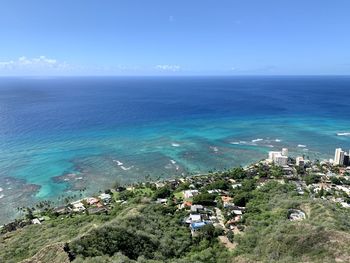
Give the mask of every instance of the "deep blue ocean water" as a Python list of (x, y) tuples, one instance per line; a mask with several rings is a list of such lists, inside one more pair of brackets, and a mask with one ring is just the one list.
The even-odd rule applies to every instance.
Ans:
[(44, 199), (58, 200), (63, 195), (81, 194), (80, 190), (86, 188), (84, 196), (109, 187), (114, 181), (133, 182), (146, 178), (172, 177), (247, 164), (265, 157), (269, 150), (288, 146), (292, 155), (303, 154), (312, 158), (332, 158), (335, 147), (350, 149), (350, 137), (336, 134), (350, 132), (350, 77), (150, 77), (116, 78), (109, 77), (85, 78), (0, 78), (0, 223), (8, 221), (17, 215), (16, 207), (31, 204)]

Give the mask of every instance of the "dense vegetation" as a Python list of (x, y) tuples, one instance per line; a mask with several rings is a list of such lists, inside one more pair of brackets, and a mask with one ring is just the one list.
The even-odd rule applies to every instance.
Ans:
[[(187, 258), (187, 262), (191, 262), (191, 257), (198, 257), (196, 251), (200, 251), (202, 247), (219, 246), (216, 238), (217, 234), (213, 226), (209, 226), (203, 229), (198, 237), (193, 240), (187, 226), (183, 223), (184, 213), (168, 207), (154, 204), (144, 204), (132, 213), (128, 212), (123, 216), (91, 231), (82, 237), (74, 240), (68, 245), (72, 253), (77, 257), (77, 261), (84, 259), (108, 255), (116, 258), (120, 258), (120, 253), (132, 260), (145, 261), (151, 259), (155, 262), (163, 262), (181, 258)], [(211, 255), (207, 262), (218, 262), (217, 254), (222, 255), (222, 248)]]
[[(82, 215), (80, 216), (64, 218), (63, 220), (59, 218), (54, 219), (43, 225), (30, 225), (15, 232), (11, 232), (0, 236), (0, 257), (3, 261), (0, 262), (18, 262), (35, 254), (41, 249), (53, 244), (59, 244), (63, 245), (66, 241), (81, 235), (85, 233), (95, 226), (102, 224), (107, 219), (103, 216), (92, 216)], [(58, 255), (54, 252), (53, 259)], [(67, 257), (66, 253), (63, 253), (63, 257)], [(59, 260), (54, 262), (60, 262)]]
[(69, 262), (69, 254), (75, 262), (116, 262), (131, 262), (135, 260), (141, 262), (199, 262), (228, 262), (228, 254), (216, 239), (218, 232), (211, 226), (202, 229), (198, 237), (192, 239), (188, 227), (182, 222), (186, 214), (176, 210), (175, 206), (166, 206), (150, 203), (150, 199), (140, 197), (146, 193), (140, 191), (138, 195), (129, 198), (130, 204), (123, 206), (117, 206), (107, 215), (84, 215), (61, 219), (53, 219), (49, 223), (41, 225), (31, 225), (15, 232), (11, 232), (0, 237), (0, 257), (7, 262), (16, 262), (32, 256), (39, 251), (46, 247), (41, 259), (45, 262)]
[[(235, 256), (243, 257), (247, 260), (270, 262), (333, 262), (337, 259), (343, 262), (348, 262), (350, 259), (350, 250), (346, 244), (350, 241), (350, 214), (348, 210), (338, 207), (334, 204), (329, 203), (319, 200), (312, 200), (297, 195), (292, 184), (281, 184), (272, 182), (251, 193), (252, 197), (247, 204), (247, 212), (244, 217), (244, 223), (246, 227), (244, 234), (239, 236), (235, 237), (239, 244), (235, 252)], [(306, 220), (299, 222), (292, 222), (287, 219), (288, 210), (292, 208), (298, 208), (306, 212), (307, 216)]]
[[(192, 183), (201, 193), (190, 200), (195, 204), (220, 207), (226, 220), (230, 220), (232, 216), (227, 208), (223, 207), (219, 196), (215, 193), (208, 194), (208, 190), (220, 189), (227, 191), (236, 205), (246, 207), (243, 217), (238, 223), (239, 234), (229, 230), (226, 237), (235, 244), (235, 249), (229, 251), (219, 241), (217, 237), (223, 233), (211, 225), (204, 226), (196, 237), (192, 237), (188, 227), (184, 222), (188, 212), (177, 209), (177, 204), (182, 201), (181, 190), (189, 189), (190, 185), (187, 181), (174, 188), (170, 183), (158, 188), (149, 183), (137, 186), (132, 190), (120, 189), (113, 192), (113, 199), (128, 201), (123, 203), (114, 203), (107, 214), (94, 215), (90, 214), (72, 214), (68, 216), (54, 216), (42, 225), (29, 225), (15, 231), (0, 235), (0, 262), (18, 262), (25, 259), (30, 259), (26, 262), (84, 262), (187, 262), (305, 262), (350, 262), (350, 211), (326, 200), (310, 198), (308, 192), (303, 195), (298, 194), (294, 183), (281, 180), (281, 170), (277, 167), (257, 166), (255, 171), (245, 171), (240, 168), (210, 175), (210, 180), (205, 176), (196, 178)], [(305, 212), (306, 220), (293, 222), (288, 219), (290, 209), (298, 209)], [(319, 180), (318, 176), (308, 175), (305, 180), (308, 184)], [(232, 188), (229, 180), (236, 180), (241, 186)], [(158, 198), (167, 198), (167, 204), (157, 204)], [(340, 182), (333, 180), (335, 184)], [(209, 182), (203, 185), (203, 181)]]

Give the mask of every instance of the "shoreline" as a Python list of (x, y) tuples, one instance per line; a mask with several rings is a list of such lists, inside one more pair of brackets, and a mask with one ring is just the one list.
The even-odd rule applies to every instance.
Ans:
[[(105, 189), (100, 188), (96, 189), (91, 189), (86, 192), (86, 188), (88, 184), (84, 184), (86, 181), (86, 179), (81, 177), (80, 172), (78, 173), (68, 173), (64, 175), (53, 177), (58, 183), (58, 178), (63, 178), (66, 176), (76, 176), (82, 180), (74, 181), (73, 187), (73, 188), (69, 181), (59, 181), (70, 185), (66, 191), (72, 192), (70, 193), (64, 194), (64, 192), (54, 197), (50, 198), (41, 198), (30, 204), (29, 206), (34, 206), (37, 204), (48, 200), (52, 202), (57, 206), (60, 206), (64, 204), (62, 200), (65, 198), (73, 196), (80, 196), (82, 198), (88, 197), (92, 195), (96, 195), (96, 193), (100, 191), (104, 191)], [(125, 183), (118, 179), (107, 184), (106, 190), (111, 184), (117, 182), (122, 185), (126, 185), (141, 184), (146, 182), (153, 183), (160, 181), (166, 182), (167, 181), (176, 179), (182, 177), (189, 178), (187, 177), (192, 177), (208, 175), (208, 172), (199, 173), (193, 174), (189, 172), (184, 175), (177, 175), (173, 174), (169, 176), (162, 178), (158, 180), (154, 178), (150, 180), (146, 178), (138, 178), (133, 182), (125, 182)], [(241, 167), (245, 168), (260, 161), (261, 159), (257, 160), (252, 160), (252, 161)], [(17, 215), (12, 219), (4, 220), (2, 224), (6, 224), (11, 222), (16, 219), (18, 219), (18, 212)], [(83, 182), (84, 187), (75, 187), (74, 184)], [(259, 142), (258, 139), (252, 139), (252, 141), (258, 142), (258, 143), (265, 139), (259, 138)], [(212, 169), (211, 172), (220, 171), (225, 171), (223, 170)], [(169, 162), (173, 164), (174, 160), (169, 158)], [(111, 161), (117, 164), (116, 165), (120, 166), (119, 163), (116, 163), (114, 159)], [(278, 139), (278, 142), (280, 142), (280, 139)], [(295, 148), (300, 148), (299, 146)], [(238, 167), (237, 165), (233, 167)], [(121, 162), (120, 159), (118, 162)], [(178, 165), (178, 162), (175, 163)], [(277, 139), (273, 139), (276, 141)]]
[[(262, 159), (245, 166), (237, 166), (227, 170), (192, 174), (185, 177), (169, 178), (164, 178), (160, 180), (144, 180), (131, 184), (117, 184), (101, 192), (82, 198), (71, 198), (66, 200), (66, 205), (59, 207), (53, 206), (51, 202), (44, 201), (34, 208), (27, 207), (22, 209), (23, 217), (0, 227), (0, 237), (8, 238), (14, 235), (8, 233), (23, 229), (19, 233), (30, 233), (34, 229), (41, 229), (47, 233), (57, 231), (55, 227), (74, 228), (76, 222), (80, 222), (84, 225), (92, 224), (96, 234), (107, 226), (106, 222), (116, 222), (115, 219), (135, 218), (135, 214), (142, 216), (148, 214), (153, 222), (159, 222), (155, 218), (173, 221), (176, 231), (180, 231), (194, 242), (210, 229), (213, 239), (226, 247), (230, 251), (242, 244), (235, 238), (236, 234), (243, 238), (245, 233), (250, 233), (250, 228), (260, 226), (247, 218), (258, 218), (265, 221), (260, 215), (269, 215), (266, 220), (270, 220), (271, 215), (283, 225), (288, 226), (294, 222), (298, 224), (303, 220), (307, 221), (311, 214), (305, 205), (319, 204), (329, 208), (339, 209), (343, 213), (350, 213), (350, 165), (349, 160), (340, 162), (324, 161), (305, 159), (300, 156), (290, 156), (287, 147), (279, 151), (270, 151), (267, 159)], [(274, 198), (280, 198), (286, 196), (291, 206), (277, 202), (276, 208), (284, 213), (275, 213), (273, 209), (267, 213), (260, 210), (270, 207), (269, 202)], [(76, 250), (75, 242), (83, 242), (84, 239), (66, 240), (65, 251), (74, 258), (80, 254), (80, 250)], [(133, 226), (129, 225), (124, 229), (127, 233)], [(87, 235), (96, 241), (95, 234)], [(336, 154), (341, 152), (346, 153), (337, 147)], [(135, 231), (139, 230), (140, 226), (136, 226)], [(166, 226), (164, 231), (169, 230)], [(96, 245), (100, 245), (99, 240)]]
[[(203, 177), (207, 177), (211, 175), (220, 174), (226, 171), (224, 170), (214, 170), (206, 173), (186, 174), (188, 175), (179, 176), (164, 178), (157, 180), (149, 180), (145, 178), (141, 179), (132, 183), (125, 183), (119, 184), (118, 181), (113, 183), (118, 183), (119, 186), (124, 188), (128, 190), (133, 189), (134, 185), (140, 186), (138, 185), (153, 184), (165, 184), (173, 182), (177, 180), (185, 179), (193, 179)], [(92, 198), (102, 192), (109, 191), (113, 191), (113, 187), (105, 189), (104, 190), (100, 189), (91, 194), (85, 195), (81, 195), (79, 199), (75, 197), (69, 203), (73, 203), (81, 201), (85, 199)], [(238, 166), (232, 167), (228, 170), (236, 169), (237, 168), (241, 168), (246, 171), (249, 168), (257, 165), (267, 161), (264, 159), (260, 159), (260, 160), (252, 162), (244, 166)], [(33, 204), (33, 207), (43, 202), (52, 202), (54, 205), (56, 202), (49, 199), (44, 199)], [(0, 226), (4, 226), (5, 225), (10, 224), (20, 219), (19, 217), (15, 218), (15, 219), (1, 225)], [(52, 208), (55, 209), (59, 208), (63, 206), (62, 205), (56, 205)], [(64, 198), (73, 198), (69, 195)], [(63, 205), (64, 207), (68, 205)]]

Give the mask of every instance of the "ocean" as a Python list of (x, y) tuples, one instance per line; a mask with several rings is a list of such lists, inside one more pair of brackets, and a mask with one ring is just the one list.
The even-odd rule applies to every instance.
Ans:
[(32, 205), (42, 200), (50, 200), (60, 204), (65, 196), (87, 196), (110, 187), (115, 182), (130, 183), (142, 180), (175, 177), (213, 170), (225, 169), (239, 165), (243, 166), (266, 157), (268, 151), (288, 147), (291, 156), (304, 155), (313, 158), (332, 158), (336, 147), (350, 149), (350, 77), (283, 76), (267, 77), (72, 77), (50, 78), (0, 78), (0, 225), (18, 216), (17, 207)]

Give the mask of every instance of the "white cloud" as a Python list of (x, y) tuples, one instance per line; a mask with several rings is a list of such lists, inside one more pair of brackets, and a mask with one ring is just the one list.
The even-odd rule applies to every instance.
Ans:
[(157, 70), (171, 72), (177, 72), (181, 70), (181, 67), (178, 65), (171, 65), (167, 64), (163, 64), (161, 65), (156, 65), (155, 67)]
[(55, 59), (49, 58), (45, 56), (41, 56), (32, 58), (28, 58), (23, 56), (15, 60), (4, 61), (0, 61), (0, 74), (4, 75), (5, 74), (22, 74), (27, 75), (34, 74), (49, 73), (53, 74), (68, 70), (73, 67), (65, 62), (60, 62)]
[(86, 75), (152, 75), (156, 73), (164, 74), (182, 72), (181, 66), (174, 64), (164, 64), (145, 66), (116, 64), (118, 65), (95, 65), (91, 64), (87, 65), (72, 64), (44, 56), (30, 58), (25, 56), (15, 59), (4, 61), (0, 61), (0, 76), (63, 76)]

